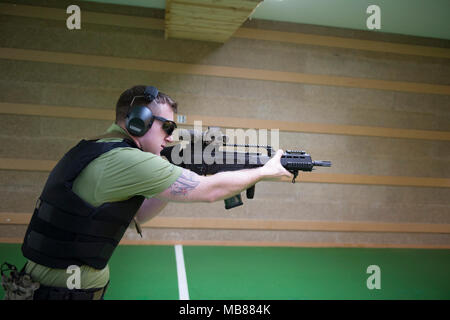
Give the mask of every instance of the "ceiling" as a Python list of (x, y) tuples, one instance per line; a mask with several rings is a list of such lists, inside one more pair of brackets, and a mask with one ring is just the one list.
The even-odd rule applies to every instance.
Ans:
[[(366, 13), (367, 7), (371, 5), (379, 5), (381, 12), (381, 27), (380, 32), (401, 34), (450, 40), (450, 0), (345, 0), (264, 0), (256, 9), (251, 17), (257, 19), (261, 19), (327, 26), (363, 30), (367, 30), (366, 21), (370, 14)], [(85, 1), (165, 9), (165, 0), (85, 0)]]

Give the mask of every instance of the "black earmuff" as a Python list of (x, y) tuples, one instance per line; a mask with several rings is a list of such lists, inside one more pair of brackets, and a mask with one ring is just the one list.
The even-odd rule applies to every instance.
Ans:
[(149, 130), (152, 125), (154, 118), (152, 113), (150, 109), (145, 105), (138, 105), (133, 107), (133, 103), (135, 98), (142, 97), (146, 100), (147, 104), (152, 102), (156, 98), (158, 94), (158, 89), (152, 86), (146, 86), (143, 96), (134, 96), (130, 104), (130, 109), (127, 115), (126, 120), (126, 129), (131, 135), (140, 137), (144, 135)]

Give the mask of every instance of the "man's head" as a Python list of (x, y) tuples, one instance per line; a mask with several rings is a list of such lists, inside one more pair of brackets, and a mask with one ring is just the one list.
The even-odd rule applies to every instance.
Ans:
[(164, 125), (164, 118), (173, 122), (174, 112), (177, 112), (177, 103), (173, 101), (170, 97), (160, 91), (154, 100), (150, 102), (149, 100), (145, 98), (145, 92), (146, 86), (141, 85), (139, 86), (135, 86), (123, 92), (119, 98), (116, 105), (116, 123), (124, 129), (126, 130), (126, 120), (127, 116), (133, 107), (140, 106), (146, 106), (152, 113), (154, 117), (154, 120), (149, 130), (142, 137), (134, 136), (129, 132), (134, 141), (145, 151), (159, 155), (162, 149), (167, 143), (172, 141), (172, 136), (165, 131), (167, 123)]

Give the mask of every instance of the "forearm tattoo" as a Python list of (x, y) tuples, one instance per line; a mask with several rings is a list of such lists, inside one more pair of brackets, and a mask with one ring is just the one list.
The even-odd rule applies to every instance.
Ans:
[(189, 193), (188, 192), (194, 189), (198, 186), (200, 182), (196, 176), (198, 176), (196, 174), (188, 170), (183, 170), (182, 174), (179, 177), (170, 187), (170, 191), (172, 195), (178, 195), (185, 196)]

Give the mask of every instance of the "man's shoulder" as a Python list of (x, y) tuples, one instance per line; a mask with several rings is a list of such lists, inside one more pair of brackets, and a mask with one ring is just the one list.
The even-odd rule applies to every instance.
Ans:
[(167, 165), (168, 161), (159, 156), (149, 152), (145, 152), (139, 149), (131, 147), (123, 146), (125, 147), (118, 147), (111, 150), (102, 155), (99, 160), (102, 161), (107, 161), (110, 165), (114, 164), (121, 165), (128, 167), (146, 163), (156, 166), (161, 165)]
[(129, 160), (137, 158), (142, 158), (146, 159), (151, 158), (157, 156), (150, 153), (146, 152), (134, 147), (125, 145), (121, 145), (121, 146), (116, 147), (105, 153), (101, 156), (110, 157), (112, 157), (126, 160), (129, 159)]

